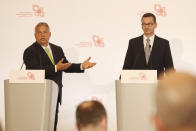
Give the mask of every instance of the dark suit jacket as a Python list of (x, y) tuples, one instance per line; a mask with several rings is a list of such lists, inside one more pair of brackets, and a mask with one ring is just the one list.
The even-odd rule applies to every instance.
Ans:
[[(62, 103), (61, 102), (62, 96), (62, 86), (63, 88), (62, 79), (62, 71), (59, 71), (55, 72), (55, 67), (52, 63), (48, 56), (44, 50), (41, 46), (41, 45), (36, 42), (34, 43), (26, 49), (25, 50), (23, 55), (23, 59), (26, 66), (26, 69), (41, 69), (45, 70), (45, 79), (49, 79), (55, 81), (57, 84), (59, 88), (58, 102)], [(57, 64), (60, 59), (64, 58), (64, 63), (68, 62), (68, 61), (64, 55), (62, 48), (56, 45), (49, 43), (50, 47), (51, 48), (55, 64)], [(80, 64), (72, 64), (71, 67), (64, 71), (65, 72), (85, 72), (80, 69)]]
[(142, 69), (151, 70), (149, 69), (157, 70), (157, 76), (161, 75), (159, 74), (161, 73), (168, 69), (174, 69), (172, 57), (168, 40), (161, 38), (155, 35), (154, 40), (154, 41), (150, 57), (148, 63), (146, 63), (144, 48), (143, 38), (143, 34), (142, 36), (137, 37), (129, 40), (129, 46), (126, 55), (124, 63), (123, 69)]

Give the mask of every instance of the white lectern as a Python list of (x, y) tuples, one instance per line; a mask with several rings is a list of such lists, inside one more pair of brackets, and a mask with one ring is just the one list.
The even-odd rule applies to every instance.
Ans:
[(121, 83), (121, 81), (120, 80), (116, 80), (116, 92), (117, 120), (117, 127), (118, 131), (154, 131), (153, 125), (152, 124), (150, 120), (152, 114), (154, 110), (153, 97), (154, 90), (156, 86), (156, 84), (145, 83)]
[(53, 131), (54, 129), (54, 123), (56, 107), (58, 92), (58, 87), (55, 83), (50, 80), (45, 80), (45, 83), (9, 83), (9, 79), (4, 81), (5, 101), (5, 130), (8, 131)]

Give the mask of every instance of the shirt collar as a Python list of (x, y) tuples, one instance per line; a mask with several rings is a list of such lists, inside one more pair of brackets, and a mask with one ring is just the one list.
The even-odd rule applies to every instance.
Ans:
[(47, 46), (43, 46), (41, 45), (43, 49), (47, 48), (51, 49), (50, 48), (49, 42)]
[[(155, 35), (154, 35), (150, 37), (149, 36), (150, 41), (154, 41), (154, 39)], [(148, 38), (144, 35), (143, 36), (145, 42), (146, 40)]]

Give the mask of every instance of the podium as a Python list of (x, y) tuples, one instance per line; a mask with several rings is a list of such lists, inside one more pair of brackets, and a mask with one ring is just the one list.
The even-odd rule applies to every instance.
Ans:
[(9, 83), (9, 79), (4, 81), (5, 104), (5, 130), (8, 131), (53, 131), (54, 129), (54, 123), (55, 117), (56, 107), (58, 92), (58, 87), (53, 81), (49, 80), (45, 80), (45, 82), (43, 83)]
[(155, 107), (153, 101), (153, 95), (156, 87), (156, 83), (152, 84), (153, 83), (121, 83), (121, 81), (117, 79), (115, 83), (116, 87), (116, 96), (117, 116), (117, 130), (120, 131), (154, 131), (153, 125), (151, 121), (150, 121), (152, 113), (155, 111)]

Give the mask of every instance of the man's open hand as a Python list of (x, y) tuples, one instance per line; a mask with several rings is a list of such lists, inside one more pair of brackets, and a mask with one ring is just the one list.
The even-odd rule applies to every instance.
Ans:
[(82, 68), (85, 69), (91, 68), (97, 64), (95, 63), (93, 63), (89, 62), (91, 58), (90, 56), (89, 58), (82, 63)]
[(63, 63), (64, 59), (63, 57), (56, 65), (57, 71), (67, 70), (72, 64), (73, 63), (68, 63), (70, 62), (66, 63)]

